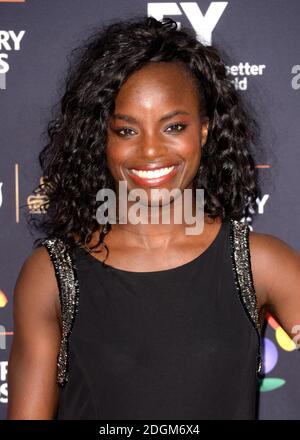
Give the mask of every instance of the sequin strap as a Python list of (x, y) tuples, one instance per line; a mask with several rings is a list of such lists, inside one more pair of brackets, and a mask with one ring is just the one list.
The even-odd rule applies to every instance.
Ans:
[(257, 333), (258, 339), (257, 364), (257, 375), (261, 372), (262, 365), (261, 354), (261, 326), (259, 320), (259, 316), (256, 293), (254, 288), (251, 265), (249, 242), (249, 225), (240, 222), (236, 220), (230, 219), (230, 232), (231, 254), (232, 265), (239, 298), (250, 321)]
[(57, 358), (57, 383), (63, 388), (69, 379), (69, 337), (72, 330), (75, 318), (78, 308), (79, 289), (76, 269), (67, 246), (60, 238), (49, 238), (42, 241), (42, 243), (47, 249), (54, 267), (56, 278), (58, 284), (61, 309), (62, 327), (62, 334), (59, 352)]

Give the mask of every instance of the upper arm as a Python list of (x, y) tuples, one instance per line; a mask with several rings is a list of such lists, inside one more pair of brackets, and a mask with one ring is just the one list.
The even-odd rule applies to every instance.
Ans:
[(56, 366), (61, 337), (61, 330), (57, 312), (58, 287), (53, 266), (48, 253), (45, 247), (41, 247), (34, 250), (32, 254), (26, 259), (21, 269), (16, 282), (13, 298), (13, 310), (14, 334), (8, 364), (8, 406), (7, 419), (54, 419), (57, 407), (59, 390), (56, 378)]
[(252, 264), (254, 286), (258, 294), (258, 300), (261, 306), (265, 306), (279, 323), (290, 337), (294, 339), (296, 332), (296, 326), (300, 326), (300, 255), (296, 250), (280, 239), (274, 236), (268, 234), (254, 233), (249, 232), (249, 241)]

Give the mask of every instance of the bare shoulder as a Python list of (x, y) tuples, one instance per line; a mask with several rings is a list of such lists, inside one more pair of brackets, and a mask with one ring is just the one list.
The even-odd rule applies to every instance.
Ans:
[[(30, 302), (38, 301), (41, 307), (45, 306), (45, 311), (48, 310), (49, 315), (53, 315), (57, 320), (60, 325), (60, 308), (58, 286), (52, 261), (45, 246), (41, 246), (34, 249), (28, 257), (24, 261), (19, 273), (16, 283), (14, 295), (15, 303), (21, 295), (24, 299), (25, 294), (28, 296), (27, 301)], [(29, 285), (32, 288), (28, 289)]]
[(294, 248), (283, 240), (275, 236), (270, 234), (249, 231), (249, 243), (251, 258), (256, 260), (259, 264), (266, 268), (272, 265), (274, 270), (283, 261), (292, 263), (299, 261), (300, 255)]
[(299, 273), (300, 265), (300, 255), (294, 248), (281, 239), (273, 235), (269, 234), (249, 231), (249, 245), (254, 285), (256, 290), (259, 302), (261, 306), (273, 301), (272, 300), (272, 295), (276, 290), (274, 288), (275, 284), (280, 285), (287, 280), (296, 279)]
[(7, 419), (53, 419), (57, 406), (59, 392), (56, 373), (57, 367), (56, 363), (61, 341), (61, 326), (57, 316), (57, 311), (56, 307), (58, 295), (58, 287), (52, 262), (46, 248), (42, 246), (33, 250), (31, 254), (25, 259), (17, 278), (13, 295), (13, 318), (14, 330), (8, 365), (8, 392), (9, 396), (7, 412)]
[(51, 273), (52, 266), (53, 266), (48, 252), (45, 246), (40, 246), (32, 250), (31, 254), (26, 258), (23, 264), (24, 268), (29, 268), (34, 271), (38, 269), (40, 272), (40, 270), (45, 274), (50, 275)]

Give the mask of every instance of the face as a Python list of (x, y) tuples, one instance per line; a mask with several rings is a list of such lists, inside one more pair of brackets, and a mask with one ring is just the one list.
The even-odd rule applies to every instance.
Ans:
[(201, 153), (201, 148), (206, 142), (208, 131), (208, 119), (201, 116), (201, 110), (197, 90), (193, 79), (183, 66), (177, 63), (160, 62), (148, 64), (138, 71), (132, 74), (122, 86), (115, 100), (115, 111), (108, 124), (107, 139), (107, 163), (116, 185), (116, 191), (118, 192), (117, 185), (119, 181), (126, 181), (128, 191), (138, 188), (145, 190), (147, 194), (147, 200), (151, 200), (151, 188), (165, 188), (169, 190), (177, 188), (181, 190), (193, 187), (193, 180), (200, 165)]

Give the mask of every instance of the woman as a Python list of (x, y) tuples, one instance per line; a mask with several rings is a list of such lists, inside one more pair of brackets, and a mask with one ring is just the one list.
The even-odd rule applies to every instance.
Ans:
[[(106, 26), (88, 40), (79, 53), (68, 76), (66, 89), (57, 118), (49, 126), (49, 142), (39, 156), (44, 178), (43, 190), (48, 199), (47, 214), (39, 226), (46, 235), (23, 264), (14, 292), (14, 338), (8, 368), (8, 419), (255, 419), (258, 376), (261, 370), (260, 335), (265, 311), (270, 310), (292, 338), (295, 325), (300, 323), (300, 258), (296, 251), (275, 236), (251, 232), (249, 226), (241, 221), (252, 207), (259, 192), (251, 146), (254, 141), (254, 125), (226, 74), (224, 63), (215, 48), (201, 45), (188, 30), (177, 30), (175, 21), (169, 19), (140, 18)], [(117, 221), (100, 224), (97, 209), (103, 204), (95, 195), (103, 188), (113, 189), (120, 201), (120, 182), (126, 182), (126, 191), (141, 190), (140, 205), (148, 207), (151, 200), (159, 210), (158, 222), (120, 222), (120, 207), (116, 214)], [(187, 221), (163, 223), (161, 214), (164, 206), (173, 215), (177, 195), (170, 200), (152, 195), (152, 189), (192, 191), (192, 213), (197, 212), (196, 193), (201, 187), (204, 191), (204, 220), (202, 233), (186, 234)], [(136, 202), (122, 195), (128, 209)]]

